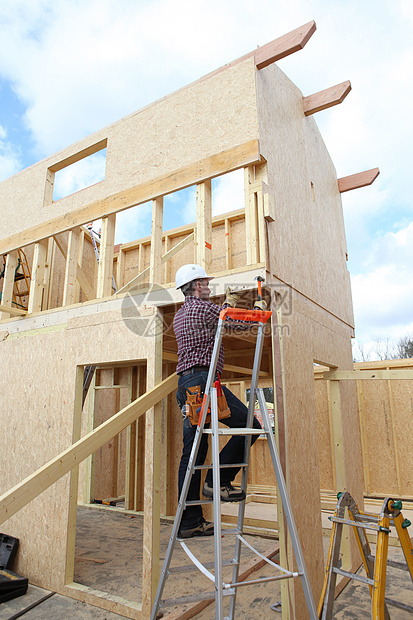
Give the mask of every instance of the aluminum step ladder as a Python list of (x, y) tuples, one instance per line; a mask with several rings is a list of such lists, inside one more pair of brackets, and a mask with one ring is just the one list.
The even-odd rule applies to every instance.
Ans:
[[(333, 616), (333, 609), (336, 580), (338, 575), (368, 584), (372, 600), (371, 617), (375, 620), (390, 620), (387, 606), (392, 606), (413, 613), (413, 607), (401, 602), (385, 597), (386, 573), (387, 566), (407, 571), (413, 581), (413, 554), (412, 543), (407, 529), (412, 523), (403, 517), (401, 512), (402, 504), (400, 500), (395, 501), (389, 497), (384, 500), (380, 514), (376, 515), (360, 512), (354, 499), (348, 492), (338, 493), (338, 500), (334, 516), (329, 518), (333, 523), (323, 588), (318, 609), (319, 617), (323, 620), (331, 620)], [(352, 527), (355, 535), (367, 576), (361, 575), (343, 570), (339, 565), (339, 560), (342, 534), (344, 525)], [(387, 560), (390, 529), (390, 525), (394, 525), (405, 557), (406, 563)], [(377, 532), (376, 556), (372, 555), (366, 532), (368, 530)], [(349, 519), (345, 519), (345, 511), (347, 507)]]
[[(238, 587), (291, 578), (300, 578), (304, 592), (310, 619), (317, 620), (317, 613), (292, 512), (285, 482), (263, 391), (257, 388), (264, 338), (265, 325), (272, 313), (263, 311), (226, 308), (221, 311), (201, 410), (192, 449), (180, 498), (150, 619), (156, 620), (159, 608), (213, 598), (215, 599), (215, 620), (231, 620), (235, 618), (236, 595)], [(235, 465), (242, 467), (241, 489), (246, 493), (247, 488), (248, 470), (252, 435), (265, 435), (269, 448), (278, 485), (279, 495), (284, 511), (297, 565), (297, 572), (291, 572), (263, 556), (246, 541), (243, 534), (245, 507), (245, 500), (239, 503), (237, 527), (233, 529), (221, 529), (221, 501), (219, 493), (214, 493), (213, 500), (198, 500), (195, 504), (205, 504), (213, 502), (214, 528), (214, 563), (202, 564), (188, 547), (187, 540), (179, 539), (178, 534), (184, 508), (193, 503), (186, 500), (191, 479), (195, 469), (206, 469), (212, 466), (194, 466), (203, 434), (212, 435), (212, 453), (213, 485), (214, 489), (220, 489), (219, 436), (241, 435), (246, 437), (244, 462)], [(219, 428), (218, 421), (217, 391), (214, 385), (218, 356), (226, 325), (230, 324), (233, 329), (237, 324), (250, 324), (257, 328), (257, 336), (252, 375), (249, 404), (246, 428)], [(166, 580), (171, 572), (185, 572), (196, 567), (215, 585), (213, 591), (171, 599), (161, 600)], [(246, 546), (277, 571), (276, 575), (266, 578), (238, 582), (242, 544)], [(174, 548), (177, 541), (193, 563), (192, 567), (185, 566), (170, 568)], [(232, 536), (235, 540), (234, 557), (229, 560), (223, 560), (221, 543), (224, 536)], [(263, 430), (252, 428), (256, 397), (258, 400), (263, 422)], [(232, 566), (232, 580), (227, 584), (223, 579), (223, 566)], [(205, 429), (205, 420), (209, 406), (211, 411), (211, 428)], [(230, 598), (228, 615), (224, 616), (224, 600), (226, 596)], [(234, 467), (233, 463), (225, 467)], [(214, 568), (214, 574), (208, 569)]]

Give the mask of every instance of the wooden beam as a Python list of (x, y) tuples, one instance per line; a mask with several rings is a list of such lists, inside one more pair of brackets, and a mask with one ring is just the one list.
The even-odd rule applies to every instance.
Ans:
[(1, 307), (8, 309), (0, 314), (0, 320), (9, 318), (12, 313), (12, 308), (11, 306), (13, 298), (13, 294), (15, 278), (15, 273), (18, 263), (18, 258), (17, 251), (14, 251), (7, 254), (6, 259), (5, 271), (4, 275), (3, 288), (1, 296)]
[(205, 269), (207, 273), (211, 270), (212, 260), (212, 215), (211, 192), (211, 180), (209, 179), (204, 182), (197, 185), (197, 194), (196, 198), (197, 210), (197, 229), (196, 227), (197, 237), (196, 241), (197, 247), (197, 262)]
[(152, 407), (177, 388), (178, 376), (173, 374), (117, 413), (104, 423), (68, 448), (24, 480), (0, 497), (0, 525), (7, 520), (80, 463)]
[[(225, 370), (238, 373), (242, 375), (252, 375), (252, 368), (246, 368), (228, 364), (224, 364), (223, 370)], [(176, 362), (178, 361), (178, 354), (166, 351), (163, 351), (162, 356), (165, 361)], [(272, 376), (268, 372), (260, 371), (260, 378), (269, 378)]]
[(35, 244), (33, 257), (33, 261), (30, 291), (28, 306), (28, 313), (30, 314), (36, 312), (41, 311), (42, 307), (45, 269), (48, 245), (48, 240), (42, 240)]
[(27, 314), (27, 311), (23, 309), (12, 307), (6, 306), (2, 304), (0, 306), (0, 312), (3, 314), (8, 315), (3, 318), (10, 318), (9, 314), (10, 315), (17, 316), (22, 316)]
[[(192, 233), (185, 238), (170, 250), (163, 255), (161, 259), (161, 264), (165, 263), (176, 254), (184, 247), (190, 243), (194, 238), (194, 233)], [(124, 293), (129, 291), (139, 284), (148, 275), (150, 268), (148, 267), (139, 274), (125, 285), (117, 291), (117, 294)]]
[(116, 282), (118, 287), (122, 287), (123, 285), (124, 278), (125, 262), (125, 251), (120, 247), (117, 258), (116, 267)]
[(102, 227), (99, 262), (98, 269), (97, 298), (107, 297), (112, 295), (113, 267), (114, 244), (115, 232), (116, 214), (113, 214), (102, 219)]
[(163, 218), (163, 197), (154, 198), (152, 205), (152, 224), (151, 235), (150, 258), (149, 281), (153, 284), (160, 284), (162, 276), (161, 270), (162, 262), (162, 240)]
[[(162, 437), (162, 403), (158, 402), (147, 412), (145, 420), (145, 451), (144, 516), (142, 576), (142, 609), (145, 617), (149, 617), (154, 601), (159, 580), (160, 536), (160, 505), (161, 483)], [(147, 372), (147, 385), (159, 384), (162, 379), (162, 356), (163, 336), (162, 329), (155, 334), (154, 353), (153, 358), (148, 359)], [(158, 310), (155, 319), (162, 321), (162, 315)]]
[(342, 371), (337, 370), (323, 373), (323, 379), (338, 380), (382, 380), (393, 379), (397, 380), (408, 379), (413, 379), (413, 370), (396, 369), (398, 370), (364, 370)]
[(339, 84), (305, 97), (303, 99), (304, 114), (308, 116), (341, 103), (344, 100), (351, 90), (351, 85), (350, 81), (346, 81)]
[(245, 212), (245, 224), (246, 246), (246, 251), (247, 265), (255, 264), (259, 262), (259, 235), (257, 213), (257, 195), (256, 191), (257, 187), (255, 183), (253, 166), (247, 166), (244, 171)]
[[(92, 300), (96, 298), (95, 292), (93, 288), (89, 282), (82, 269), (78, 266), (76, 270), (76, 278), (85, 294), (88, 300)], [(65, 239), (61, 236), (54, 236), (54, 239), (59, 249), (62, 254), (64, 259), (67, 260), (67, 243)]]
[(379, 168), (375, 168), (370, 170), (365, 171), (338, 179), (338, 189), (340, 193), (341, 193), (366, 186), (371, 185), (380, 173)]
[(248, 142), (209, 157), (142, 184), (111, 195), (94, 202), (86, 206), (20, 232), (0, 241), (0, 254), (5, 254), (12, 250), (17, 249), (59, 233), (126, 209), (131, 207), (190, 186), (201, 181), (262, 161), (258, 139), (254, 139)]
[(107, 138), (102, 140), (80, 151), (79, 151), (52, 165), (48, 169), (49, 171), (56, 172), (70, 165), (102, 150), (107, 147)]
[(232, 242), (231, 235), (231, 222), (227, 217), (225, 220), (225, 244), (226, 266), (226, 270), (232, 270), (232, 247), (231, 240)]
[(256, 66), (259, 70), (303, 48), (314, 33), (316, 29), (316, 23), (312, 21), (292, 31), (257, 49), (254, 54)]
[(76, 297), (76, 276), (78, 264), (78, 254), (80, 239), (80, 227), (69, 231), (66, 261), (64, 286), (63, 295), (63, 301), (62, 306), (70, 305), (79, 301)]

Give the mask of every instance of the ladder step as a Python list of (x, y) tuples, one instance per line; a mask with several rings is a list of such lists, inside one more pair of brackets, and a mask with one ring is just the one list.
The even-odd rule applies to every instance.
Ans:
[(392, 531), (388, 528), (385, 528), (373, 523), (364, 523), (347, 519), (331, 516), (328, 519), (332, 522), (340, 523), (364, 529), (370, 529), (376, 531), (380, 531), (389, 533)]
[[(249, 463), (242, 462), (244, 463), (235, 463), (219, 465), (220, 470), (221, 469), (230, 468), (236, 468), (247, 467)], [(194, 467), (194, 470), (208, 470), (213, 468), (212, 464), (208, 465), (199, 465)]]
[[(188, 564), (190, 565), (186, 565), (174, 567), (170, 567), (168, 571), (169, 574), (176, 573), (187, 572), (191, 572), (199, 569), (193, 564)], [(222, 566), (233, 566), (239, 564), (233, 559), (228, 560), (222, 560)], [(212, 562), (207, 562), (202, 565), (208, 569), (215, 569), (215, 561), (210, 561)]]
[(213, 499), (201, 499), (197, 500), (189, 500), (185, 502), (185, 507), (189, 506), (204, 505), (213, 503)]
[[(218, 435), (241, 435), (245, 436), (252, 435), (266, 435), (269, 433), (263, 429), (257, 429), (235, 428), (219, 428), (217, 431)], [(208, 434), (212, 434), (212, 429), (204, 429), (202, 433)]]
[(338, 568), (334, 567), (332, 569), (334, 573), (354, 580), (374, 586), (374, 580), (368, 578), (354, 573), (348, 572)]
[[(215, 593), (214, 591), (208, 592), (190, 595), (169, 599), (162, 600), (159, 607), (172, 607), (176, 605), (181, 605), (187, 603), (195, 602), (203, 600), (215, 600)], [(232, 596), (235, 594), (235, 590), (233, 588), (223, 589), (223, 596)]]

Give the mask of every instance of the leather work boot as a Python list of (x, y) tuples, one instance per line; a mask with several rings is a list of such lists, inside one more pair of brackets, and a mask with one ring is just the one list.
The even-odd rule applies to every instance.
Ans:
[(178, 532), (178, 538), (190, 538), (196, 536), (210, 536), (214, 534), (214, 524), (206, 521), (204, 520), (199, 524), (190, 528), (182, 528), (182, 525)]
[[(220, 496), (222, 501), (229, 502), (237, 502), (245, 500), (246, 495), (245, 492), (239, 489), (235, 489), (230, 482), (226, 482), (225, 484), (220, 487)], [(204, 497), (209, 498), (213, 498), (213, 488), (206, 481), (203, 488), (203, 493)]]

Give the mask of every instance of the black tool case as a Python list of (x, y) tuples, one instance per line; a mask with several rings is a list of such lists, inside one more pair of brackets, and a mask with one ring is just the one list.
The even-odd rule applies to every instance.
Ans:
[(28, 579), (14, 573), (6, 569), (0, 569), (0, 603), (16, 598), (27, 593), (28, 586)]

